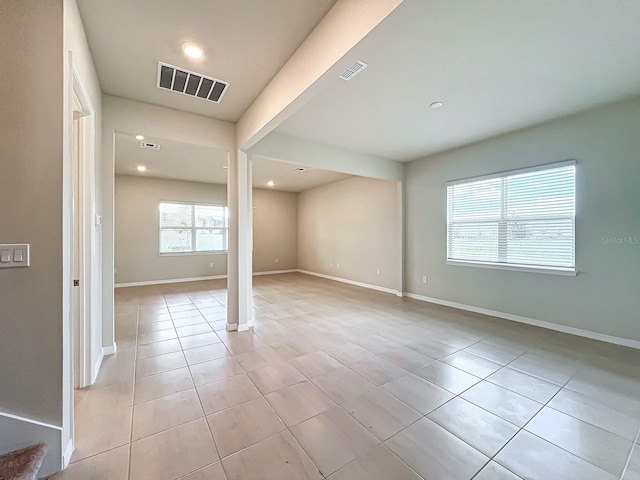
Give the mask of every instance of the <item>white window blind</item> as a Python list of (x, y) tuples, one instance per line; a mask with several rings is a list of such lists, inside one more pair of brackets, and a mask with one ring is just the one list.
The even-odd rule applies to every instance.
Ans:
[(160, 254), (192, 253), (226, 251), (228, 240), (228, 210), (226, 206), (163, 202), (159, 204), (160, 220), (160, 235), (159, 250)]
[(460, 262), (493, 266), (507, 266), (575, 272), (575, 161), (568, 161), (559, 163), (447, 183), (447, 261)]

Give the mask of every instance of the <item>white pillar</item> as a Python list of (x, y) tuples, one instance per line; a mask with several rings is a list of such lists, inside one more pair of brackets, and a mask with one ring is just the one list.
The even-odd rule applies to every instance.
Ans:
[(246, 330), (251, 326), (252, 320), (252, 190), (251, 165), (247, 154), (239, 150), (230, 152), (228, 166), (228, 179), (227, 190), (229, 213), (229, 228), (227, 298), (227, 331), (241, 331)]

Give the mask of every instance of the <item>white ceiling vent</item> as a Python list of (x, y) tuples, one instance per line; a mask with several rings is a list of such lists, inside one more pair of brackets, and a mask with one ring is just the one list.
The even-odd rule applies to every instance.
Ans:
[(140, 141), (140, 148), (151, 149), (156, 150), (160, 150), (160, 145), (158, 144), (146, 142), (142, 141), (141, 143)]
[(305, 172), (306, 170), (306, 169), (302, 167), (298, 167), (294, 169), (294, 172), (301, 173), (301, 172)]
[(357, 61), (338, 77), (344, 80), (349, 81), (363, 70), (369, 65), (361, 61)]
[(171, 65), (160, 62), (158, 62), (158, 67), (157, 84), (158, 88), (169, 90), (216, 103), (220, 103), (229, 85), (229, 83)]

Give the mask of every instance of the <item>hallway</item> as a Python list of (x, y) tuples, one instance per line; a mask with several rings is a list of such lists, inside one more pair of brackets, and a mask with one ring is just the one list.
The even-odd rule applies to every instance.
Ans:
[(640, 425), (640, 352), (629, 349), (484, 316), (459, 311), (299, 274), (254, 277), (254, 331), (226, 333), (225, 286), (223, 280), (116, 289), (117, 354), (105, 359), (97, 383), (90, 388), (76, 392), (76, 449), (69, 469), (52, 477), (56, 480), (83, 479), (291, 480), (328, 478), (332, 480), (461, 479), (494, 480), (575, 478), (593, 480), (640, 479), (640, 448), (637, 444)]

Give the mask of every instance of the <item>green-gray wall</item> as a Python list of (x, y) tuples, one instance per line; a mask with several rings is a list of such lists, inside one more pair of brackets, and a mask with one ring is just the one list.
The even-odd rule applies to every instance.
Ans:
[[(412, 162), (406, 166), (406, 250), (405, 281), (408, 292), (428, 297), (633, 340), (640, 340), (640, 246), (637, 241), (640, 234), (640, 98), (601, 108)], [(446, 265), (446, 202), (445, 185), (447, 181), (557, 161), (566, 159), (577, 159), (576, 263), (579, 274), (575, 277)], [(606, 239), (627, 238), (622, 244)], [(428, 276), (428, 284), (421, 283), (423, 275)]]

